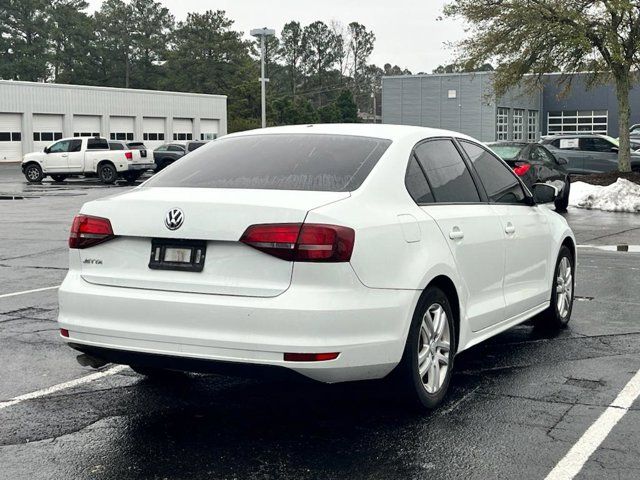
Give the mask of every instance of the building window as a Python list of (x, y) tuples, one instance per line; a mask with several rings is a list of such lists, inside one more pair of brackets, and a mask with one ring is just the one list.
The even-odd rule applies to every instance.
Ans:
[(215, 140), (217, 137), (217, 133), (201, 133), (200, 139), (203, 140)]
[(143, 140), (154, 141), (160, 140), (164, 140), (164, 133), (152, 133), (148, 132), (143, 134)]
[(565, 134), (590, 133), (607, 134), (608, 128), (608, 110), (592, 110), (570, 111), (554, 111), (548, 113), (547, 124), (547, 133), (556, 135)]
[(173, 139), (176, 140), (180, 141), (191, 140), (193, 139), (193, 137), (192, 133), (174, 133), (173, 135)]
[(76, 137), (99, 137), (101, 133), (97, 132), (74, 132), (73, 136)]
[(10, 141), (16, 142), (21, 141), (21, 132), (0, 132), (0, 142), (12, 142)]
[(34, 141), (47, 141), (60, 140), (62, 137), (62, 132), (35, 132), (34, 131), (33, 136)]
[(528, 112), (527, 133), (527, 140), (531, 142), (537, 141), (538, 137), (538, 118), (539, 112), (536, 110), (531, 110)]
[(513, 141), (520, 141), (524, 140), (524, 110), (520, 109), (513, 109)]
[(134, 136), (135, 135), (131, 132), (112, 132), (110, 135), (110, 139), (113, 140), (129, 141), (133, 140)]
[(496, 132), (496, 139), (499, 141), (504, 140), (508, 140), (508, 128), (509, 108), (499, 107), (497, 109)]

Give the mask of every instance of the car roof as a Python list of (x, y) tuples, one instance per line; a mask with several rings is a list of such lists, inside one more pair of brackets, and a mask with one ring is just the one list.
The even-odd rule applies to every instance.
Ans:
[(487, 145), (492, 146), (512, 146), (525, 147), (531, 145), (538, 145), (537, 142), (526, 142), (504, 141), (498, 141), (496, 142), (488, 142)]
[(358, 136), (380, 138), (392, 140), (398, 140), (419, 134), (424, 138), (432, 137), (453, 136), (460, 138), (468, 139), (477, 142), (477, 140), (464, 134), (447, 130), (424, 127), (403, 125), (381, 124), (310, 124), (306, 125), (285, 126), (251, 130), (228, 135), (224, 138), (252, 135), (291, 134), (318, 134), (341, 135)]
[(579, 133), (574, 134), (568, 134), (554, 135), (548, 136), (544, 138), (545, 141), (566, 138), (607, 138), (607, 135), (601, 134)]
[(52, 142), (56, 142), (68, 140), (76, 140), (89, 139), (93, 139), (98, 138), (102, 140), (110, 141), (112, 140), (108, 140), (104, 137), (84, 136), (79, 136), (75, 137), (69, 137), (61, 138)]

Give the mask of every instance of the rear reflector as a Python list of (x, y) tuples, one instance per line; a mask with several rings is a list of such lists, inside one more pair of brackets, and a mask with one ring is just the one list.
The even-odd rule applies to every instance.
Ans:
[(128, 160), (132, 160), (133, 158), (133, 153), (131, 151), (127, 151), (126, 153), (125, 151), (125, 158)]
[(69, 247), (72, 249), (84, 249), (102, 243), (115, 237), (109, 220), (105, 218), (89, 216), (80, 214), (75, 217), (72, 225), (69, 240)]
[(252, 247), (279, 258), (290, 261), (307, 262), (346, 262), (350, 260), (354, 245), (355, 233), (353, 229), (337, 225), (288, 223), (290, 224), (260, 224), (250, 226), (241, 237), (240, 241)]
[(305, 362), (324, 361), (336, 359), (339, 355), (339, 352), (333, 352), (329, 353), (284, 353), (284, 361)]
[(67, 329), (61, 328), (60, 330), (60, 334), (62, 337), (69, 338), (69, 331)]
[(514, 168), (514, 173), (519, 176), (523, 176), (530, 170), (531, 166), (530, 164), (526, 163), (518, 163)]

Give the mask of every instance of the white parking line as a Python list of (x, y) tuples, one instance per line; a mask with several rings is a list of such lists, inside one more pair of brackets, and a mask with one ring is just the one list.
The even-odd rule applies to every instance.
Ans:
[(0, 294), (0, 299), (27, 294), (40, 292), (50, 290), (58, 289), (61, 286), (59, 285), (56, 286), (46, 287), (35, 289), (17, 292), (5, 294)]
[(580, 471), (589, 458), (597, 449), (618, 422), (627, 412), (635, 401), (640, 395), (640, 371), (638, 371), (625, 386), (615, 399), (574, 445), (564, 457), (547, 476), (545, 480), (569, 480), (574, 478)]
[(127, 368), (125, 365), (118, 365), (103, 371), (94, 373), (71, 381), (55, 385), (54, 386), (16, 397), (8, 401), (0, 402), (0, 410), (20, 403), (24, 401), (42, 397), (67, 389), (95, 381), (102, 378), (116, 374)]

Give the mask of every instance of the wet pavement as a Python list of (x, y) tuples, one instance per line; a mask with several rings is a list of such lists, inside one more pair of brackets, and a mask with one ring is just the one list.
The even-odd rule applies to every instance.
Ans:
[[(459, 355), (446, 404), (429, 415), (419, 415), (407, 409), (386, 381), (322, 386), (311, 382), (229, 378), (217, 376), (182, 376), (163, 383), (153, 383), (128, 370), (2, 408), (2, 402), (95, 373), (76, 364), (75, 354), (58, 340), (56, 324), (57, 302), (55, 289), (8, 297), (1, 295), (59, 285), (66, 272), (68, 227), (83, 202), (132, 188), (126, 185), (105, 187), (94, 181), (71, 180), (60, 184), (25, 185), (18, 166), (0, 165), (0, 196), (25, 196), (23, 200), (0, 200), (0, 479), (126, 479), (365, 478), (369, 479), (448, 478), (487, 479), (544, 478), (606, 408), (640, 367), (640, 253), (618, 251), (618, 245), (640, 245), (640, 215), (570, 209), (566, 215), (580, 242), (575, 305), (570, 328), (553, 337), (524, 324)], [(640, 412), (637, 400), (576, 477), (582, 479), (638, 479), (640, 470)]]

